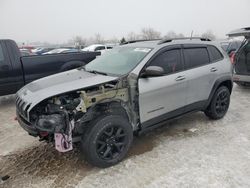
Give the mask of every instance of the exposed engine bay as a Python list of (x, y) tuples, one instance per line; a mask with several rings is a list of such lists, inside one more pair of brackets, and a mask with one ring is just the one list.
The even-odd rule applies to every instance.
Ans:
[[(73, 139), (82, 135), (88, 125), (88, 122), (92, 120), (96, 116), (106, 112), (113, 108), (109, 105), (118, 105), (129, 106), (125, 104), (129, 102), (128, 88), (122, 87), (122, 83), (118, 81), (113, 81), (113, 82), (104, 84), (97, 86), (78, 91), (74, 91), (50, 98), (43, 101), (31, 110), (30, 119), (31, 123), (39, 132), (40, 141), (54, 142), (57, 150), (61, 152), (65, 152), (73, 149)], [(117, 101), (114, 103), (110, 103), (110, 101)]]

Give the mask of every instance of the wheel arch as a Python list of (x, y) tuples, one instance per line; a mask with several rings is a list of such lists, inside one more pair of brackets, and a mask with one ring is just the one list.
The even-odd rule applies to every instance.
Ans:
[(117, 115), (121, 115), (125, 117), (129, 120), (130, 120), (129, 112), (128, 111), (127, 104), (125, 103), (121, 100), (112, 100), (114, 101), (110, 101), (102, 104), (106, 105), (108, 111), (106, 112), (109, 113)]
[(118, 99), (116, 100), (109, 100), (104, 102), (98, 103), (88, 109), (87, 113), (80, 119), (82, 119), (81, 121), (82, 123), (91, 121), (97, 117), (101, 115), (109, 114), (118, 115), (124, 116), (127, 120), (128, 118), (129, 123), (131, 123), (131, 117), (128, 106), (127, 105), (124, 101)]
[(210, 93), (209, 98), (206, 104), (205, 109), (208, 107), (211, 102), (213, 96), (216, 91), (219, 87), (224, 86), (228, 88), (230, 92), (230, 94), (231, 94), (233, 86), (233, 84), (232, 77), (230, 76), (225, 76), (223, 77), (222, 77), (216, 81)]

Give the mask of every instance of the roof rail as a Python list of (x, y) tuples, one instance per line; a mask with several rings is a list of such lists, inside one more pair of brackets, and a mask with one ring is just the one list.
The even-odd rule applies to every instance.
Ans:
[(182, 38), (174, 38), (164, 39), (159, 42), (158, 45), (161, 44), (169, 42), (172, 42), (174, 40), (189, 40), (198, 39), (202, 41), (212, 41), (208, 38), (198, 37), (184, 37)]
[(160, 39), (138, 39), (140, 40), (135, 40), (127, 41), (119, 44), (122, 45), (129, 44), (139, 42), (151, 41), (162, 40)]

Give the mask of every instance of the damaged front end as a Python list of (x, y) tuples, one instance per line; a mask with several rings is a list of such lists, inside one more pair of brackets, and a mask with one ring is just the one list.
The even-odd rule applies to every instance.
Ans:
[(81, 137), (85, 132), (89, 122), (96, 117), (104, 113), (108, 113), (111, 111), (114, 113), (125, 113), (128, 117), (129, 105), (129, 96), (128, 87), (120, 81), (117, 80), (96, 86), (78, 90), (59, 95), (54, 96), (44, 100), (34, 106), (31, 111), (25, 115), (17, 109), (18, 120), (21, 126), (33, 136), (39, 136), (41, 141), (54, 142), (57, 150), (61, 152), (65, 152), (73, 149), (73, 143), (80, 141)]

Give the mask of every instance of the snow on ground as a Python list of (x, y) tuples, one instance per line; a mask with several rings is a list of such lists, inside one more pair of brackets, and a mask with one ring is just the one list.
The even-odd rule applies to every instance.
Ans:
[(93, 167), (85, 162), (80, 155), (78, 150), (64, 154), (57, 153), (51, 145), (40, 143), (34, 138), (27, 135), (18, 125), (13, 119), (15, 111), (13, 96), (0, 98), (0, 175), (11, 175), (10, 179), (0, 185), (0, 187), (82, 187), (86, 188), (103, 187), (144, 187), (148, 188), (169, 187), (250, 187), (250, 89), (245, 89), (235, 86), (231, 101), (231, 105), (228, 113), (222, 120), (212, 121), (205, 116), (201, 112), (187, 115), (176, 120), (166, 123), (166, 125), (136, 139), (126, 159), (118, 165), (105, 169), (100, 169)]

